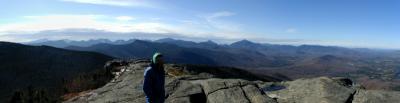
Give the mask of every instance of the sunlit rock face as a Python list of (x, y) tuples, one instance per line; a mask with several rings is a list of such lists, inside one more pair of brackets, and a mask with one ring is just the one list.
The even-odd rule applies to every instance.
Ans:
[[(354, 103), (392, 103), (400, 100), (400, 92), (386, 91), (377, 91), (365, 90), (355, 84), (350, 80), (346, 78), (337, 78), (323, 77), (307, 79), (300, 79), (292, 81), (280, 81), (279, 79), (268, 77), (257, 77), (248, 72), (236, 68), (203, 66), (195, 65), (187, 65), (165, 64), (165, 70), (166, 82), (165, 84), (166, 94), (165, 98), (167, 103)], [(114, 72), (115, 78), (102, 87), (80, 95), (63, 102), (68, 103), (108, 103), (113, 102), (123, 103), (127, 102), (132, 103), (141, 103), (145, 101), (145, 96), (142, 90), (143, 74), (144, 69), (148, 66), (149, 61), (141, 60), (133, 61), (113, 61), (118, 63), (114, 63), (120, 65), (110, 65)]]

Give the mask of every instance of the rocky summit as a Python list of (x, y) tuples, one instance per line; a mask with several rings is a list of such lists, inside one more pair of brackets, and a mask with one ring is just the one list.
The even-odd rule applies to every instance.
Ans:
[[(400, 92), (390, 91), (366, 90), (351, 81), (350, 79), (337, 77), (333, 78), (327, 77), (323, 77), (307, 79), (300, 79), (292, 81), (282, 81), (278, 78), (259, 76), (254, 75), (246, 71), (240, 69), (225, 67), (216, 67), (196, 65), (186, 65), (166, 64), (165, 67), (166, 84), (165, 88), (166, 92), (166, 102), (169, 103), (396, 103), (400, 101)], [(145, 102), (145, 96), (142, 90), (143, 74), (144, 70), (148, 65), (150, 61), (140, 60), (134, 60), (130, 61), (112, 61), (106, 64), (106, 68), (111, 68), (114, 72), (115, 78), (103, 87), (93, 90), (86, 91), (77, 96), (64, 101), (66, 103), (141, 103)]]

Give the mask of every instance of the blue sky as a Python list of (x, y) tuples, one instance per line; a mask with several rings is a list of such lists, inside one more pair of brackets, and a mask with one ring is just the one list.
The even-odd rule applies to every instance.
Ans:
[[(114, 37), (111, 39), (130, 39), (129, 35), (133, 33), (161, 34), (160, 38), (163, 37), (177, 37), (181, 39), (204, 41), (209, 39), (222, 43), (229, 43), (237, 40), (246, 39), (258, 42), (268, 43), (289, 44), (299, 45), (304, 44), (334, 45), (352, 47), (389, 48), (400, 49), (400, 31), (400, 0), (0, 0), (0, 41), (25, 42), (40, 39), (67, 39), (82, 40)], [(109, 36), (92, 34), (91, 31), (110, 33)], [(60, 31), (57, 33), (49, 34), (48, 31)], [(76, 31), (86, 33), (73, 34)]]

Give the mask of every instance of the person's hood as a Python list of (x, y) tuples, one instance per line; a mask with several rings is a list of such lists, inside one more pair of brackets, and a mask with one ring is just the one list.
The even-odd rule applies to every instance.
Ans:
[(151, 61), (153, 64), (157, 64), (156, 61), (157, 63), (156, 59), (157, 57), (162, 56), (162, 54), (158, 52), (156, 52), (153, 56)]

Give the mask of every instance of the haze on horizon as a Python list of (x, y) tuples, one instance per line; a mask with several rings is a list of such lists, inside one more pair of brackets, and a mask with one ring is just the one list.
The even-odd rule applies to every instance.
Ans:
[(250, 1), (236, 0), (167, 0), (48, 0), (0, 0), (0, 41), (21, 42), (25, 42), (43, 39), (58, 40), (63, 39), (78, 40), (82, 40), (106, 38), (112, 40), (125, 39), (156, 39), (169, 37), (172, 38), (196, 41), (200, 41), (213, 40), (219, 43), (230, 43), (239, 40), (246, 39), (262, 43), (289, 44), (295, 45), (304, 44), (330, 45), (350, 47), (357, 47), (380, 48), (400, 49), (400, 31), (400, 0), (254, 0)]

